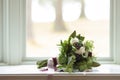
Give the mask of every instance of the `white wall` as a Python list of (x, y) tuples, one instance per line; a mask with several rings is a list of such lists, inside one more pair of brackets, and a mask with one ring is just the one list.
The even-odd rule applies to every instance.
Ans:
[[(2, 48), (1, 50), (2, 46), (2, 13), (0, 13), (0, 60), (1, 62), (2, 54)], [(2, 0), (0, 0), (0, 12), (4, 12), (2, 10), (2, 3), (3, 5)]]

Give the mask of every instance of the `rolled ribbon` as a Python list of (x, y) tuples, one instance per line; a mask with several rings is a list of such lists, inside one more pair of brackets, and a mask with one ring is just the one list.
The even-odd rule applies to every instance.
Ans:
[(48, 58), (47, 67), (46, 69), (42, 69), (41, 71), (56, 71), (57, 69), (57, 67), (56, 67), (58, 63), (57, 59), (58, 58), (54, 57), (49, 59)]

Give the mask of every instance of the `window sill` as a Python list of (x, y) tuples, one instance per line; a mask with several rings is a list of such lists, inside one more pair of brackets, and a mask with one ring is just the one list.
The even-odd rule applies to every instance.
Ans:
[(95, 79), (100, 80), (119, 80), (120, 78), (120, 65), (112, 64), (103, 64), (99, 67), (95, 68), (94, 67), (92, 72), (76, 72), (72, 73), (64, 72), (41, 72), (39, 69), (38, 70), (36, 65), (24, 65), (8, 66), (0, 66), (0, 80), (2, 79), (3, 80), (17, 80), (15, 79), (20, 80), (97, 80)]
[(47, 75), (51, 74), (56, 75), (75, 75), (73, 74), (78, 75), (76, 74), (80, 75), (84, 75), (82, 76), (89, 75), (96, 75), (94, 76), (99, 75), (113, 75), (118, 76), (116, 75), (120, 76), (120, 65), (114, 64), (102, 64), (101, 66), (94, 68), (93, 68), (92, 72), (76, 72), (72, 73), (64, 72), (47, 72), (49, 71), (41, 72), (39, 69), (38, 70), (36, 65), (21, 65), (7, 66), (0, 66), (0, 76), (3, 75)]

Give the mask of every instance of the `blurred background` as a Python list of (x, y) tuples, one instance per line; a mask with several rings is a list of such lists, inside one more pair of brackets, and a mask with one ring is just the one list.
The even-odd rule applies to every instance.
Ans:
[(56, 45), (59, 44), (60, 40), (64, 40), (67, 39), (70, 34), (75, 30), (82, 35), (86, 37), (85, 39), (88, 40), (93, 40), (95, 48), (93, 52), (97, 57), (110, 57), (109, 46), (109, 35), (110, 23), (109, 25), (110, 19), (110, 0), (28, 0), (27, 5), (27, 10), (26, 10), (28, 17), (27, 15), (26, 36), (26, 57), (56, 57), (59, 53), (59, 47)]

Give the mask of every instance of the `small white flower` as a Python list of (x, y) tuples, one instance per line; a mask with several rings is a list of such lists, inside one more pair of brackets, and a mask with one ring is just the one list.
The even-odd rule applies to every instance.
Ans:
[(77, 42), (79, 42), (78, 38), (74, 37), (76, 38), (72, 38), (70, 42), (72, 45)]
[(75, 51), (76, 54), (81, 54), (85, 53), (85, 47), (81, 47), (80, 49)]

